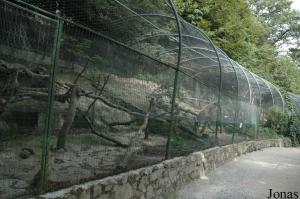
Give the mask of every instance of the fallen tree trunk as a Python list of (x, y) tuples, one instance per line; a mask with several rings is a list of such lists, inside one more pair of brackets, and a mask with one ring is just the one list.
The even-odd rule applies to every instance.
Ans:
[(97, 131), (92, 124), (91, 120), (89, 118), (84, 112), (77, 108), (78, 112), (81, 114), (84, 119), (88, 124), (88, 127), (89, 125), (91, 131), (93, 134), (98, 136), (113, 143), (118, 146), (125, 148), (129, 146), (128, 145), (121, 143), (121, 142), (114, 139)]

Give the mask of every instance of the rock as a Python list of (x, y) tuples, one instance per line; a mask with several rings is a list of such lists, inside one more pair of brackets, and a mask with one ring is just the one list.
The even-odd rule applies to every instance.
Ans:
[(106, 186), (105, 186), (104, 190), (107, 192), (111, 190), (112, 189), (112, 185), (108, 185)]
[(29, 184), (27, 182), (20, 180), (16, 180), (13, 185), (14, 188), (19, 189), (25, 189), (29, 187)]
[(114, 195), (115, 196), (111, 198), (118, 199), (128, 199), (132, 198), (133, 194), (132, 187), (128, 184), (120, 186), (118, 185), (114, 186), (113, 191)]
[(61, 148), (56, 151), (56, 152), (60, 154), (67, 152), (66, 151), (66, 149), (62, 148)]
[(138, 185), (138, 190), (142, 191), (143, 192), (147, 191), (146, 190), (147, 179), (145, 176), (141, 178)]
[(103, 191), (102, 190), (102, 186), (103, 185), (99, 184), (94, 186), (93, 197), (95, 198), (99, 197), (102, 193)]
[(59, 164), (65, 163), (64, 162), (64, 160), (57, 158), (55, 158), (54, 163)]
[(150, 181), (154, 181), (162, 177), (163, 170), (161, 169), (159, 170), (157, 170), (150, 174)]
[(147, 198), (153, 198), (155, 195), (153, 188), (150, 184), (147, 188), (147, 190), (146, 194)]
[(23, 159), (27, 159), (28, 158), (35, 153), (34, 152), (32, 149), (26, 148), (22, 148), (20, 153), (19, 156), (20, 157)]
[[(93, 118), (100, 124), (101, 122), (101, 118), (105, 118), (105, 121), (109, 123), (120, 122), (127, 122), (132, 120), (132, 117), (127, 113), (123, 111), (109, 107), (103, 103), (102, 103), (98, 101), (96, 103), (95, 113), (95, 117)], [(102, 111), (99, 111), (100, 110)]]
[(0, 129), (1, 135), (3, 133), (7, 134), (9, 132), (10, 128), (9, 126), (5, 121), (1, 120), (0, 121)]
[(0, 104), (6, 104), (7, 100), (3, 98), (0, 99)]

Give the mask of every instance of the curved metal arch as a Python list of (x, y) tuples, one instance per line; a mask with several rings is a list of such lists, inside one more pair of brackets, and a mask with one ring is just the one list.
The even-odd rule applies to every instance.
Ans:
[[(261, 99), (261, 94), (260, 87), (258, 83), (256, 78), (254, 77), (253, 73), (248, 70), (248, 69), (243, 67), (244, 71), (247, 71), (251, 76), (254, 80), (256, 85), (257, 85), (259, 92), (259, 96), (260, 100), (259, 103), (259, 107), (261, 105), (261, 101), (260, 103)], [(253, 90), (252, 93), (252, 98), (254, 98), (253, 95)]]
[(171, 139), (174, 129), (174, 115), (176, 99), (178, 83), (178, 79), (180, 66), (181, 62), (182, 44), (182, 32), (181, 25), (179, 20), (179, 16), (173, 3), (172, 0), (169, 0), (170, 5), (174, 13), (176, 20), (178, 31), (178, 38), (179, 36), (178, 46), (177, 69), (176, 67), (175, 73), (174, 82), (172, 99), (171, 104), (171, 109), (170, 118), (171, 122), (170, 127), (168, 134), (168, 137), (166, 147), (166, 153), (165, 158), (168, 159), (170, 158), (170, 145)]
[[(139, 16), (139, 14), (127, 6), (122, 3), (118, 0), (112, 0), (114, 1), (120, 5), (134, 14), (138, 16)], [(160, 29), (159, 27), (158, 27), (150, 21), (144, 17), (142, 16), (140, 16), (141, 18), (150, 24), (157, 29), (161, 30)]]
[(275, 104), (274, 100), (274, 96), (272, 91), (269, 85), (268, 81), (264, 80), (266, 79), (261, 78), (263, 81), (267, 86), (270, 92), (272, 99), (272, 106), (273, 108)]
[(259, 102), (259, 106), (261, 109), (261, 105), (262, 101), (261, 103), (262, 99), (261, 88), (258, 82), (256, 77), (251, 71), (247, 70), (251, 75), (254, 79), (256, 83), (259, 90), (259, 94), (260, 98)]
[[(200, 70), (201, 70), (213, 67), (219, 67), (216, 65), (210, 65), (212, 66), (201, 67)], [(203, 72), (204, 71), (196, 71), (198, 72), (194, 71), (195, 72), (197, 72), (193, 75), (191, 76), (195, 78), (199, 75), (199, 74)], [(199, 65), (198, 64), (198, 66), (199, 66)]]
[[(187, 46), (182, 48), (183, 49), (191, 49), (198, 50), (202, 50), (210, 52), (213, 52), (214, 54), (214, 51), (210, 49), (198, 47), (196, 46)], [(172, 48), (174, 49), (169, 49), (160, 53), (160, 54), (164, 54), (178, 50), (178, 48)]]
[[(142, 42), (146, 40), (158, 37), (166, 36), (169, 37), (169, 36), (173, 37), (177, 37), (180, 35), (176, 33), (161, 33), (157, 34), (145, 35), (145, 37), (144, 38), (131, 41), (126, 41), (132, 43), (134, 45), (138, 43)], [(187, 37), (192, 38), (196, 40), (199, 40), (203, 42), (207, 43), (207, 41), (203, 39), (189, 35), (181, 34), (182, 37)], [(185, 45), (183, 45), (187, 47), (185, 48), (190, 48), (189, 46)], [(161, 30), (163, 29), (158, 29)], [(178, 49), (173, 49), (176, 50)], [(211, 49), (206, 49), (209, 50)], [(176, 42), (176, 39), (175, 40)]]
[[(261, 89), (259, 84), (255, 76), (251, 71), (247, 70), (251, 75), (255, 81), (257, 85), (259, 92), (259, 116), (258, 121), (258, 125), (259, 127), (261, 123), (261, 119), (262, 107), (261, 108), (262, 98)], [(255, 136), (255, 140), (256, 138), (257, 140), (260, 133), (260, 129), (258, 128)]]
[[(218, 130), (219, 122), (222, 126), (221, 117), (222, 119), (222, 111), (220, 103), (221, 103), (221, 99), (222, 85), (223, 80), (222, 77), (222, 67), (219, 54), (218, 53), (216, 46), (214, 45), (212, 41), (205, 33), (201, 31), (198, 27), (191, 25), (192, 26), (196, 29), (201, 32), (204, 37), (208, 40), (215, 51), (215, 53), (217, 57), (219, 64), (219, 83), (218, 100), (218, 109), (216, 125), (215, 140), (215, 145), (218, 145)], [(221, 125), (220, 132), (221, 134), (222, 132), (222, 127)]]
[(112, 21), (111, 24), (115, 25), (119, 23), (120, 22), (122, 22), (127, 20), (131, 20), (131, 18), (139, 17), (141, 16), (145, 17), (143, 16), (148, 17), (148, 16), (151, 17), (160, 17), (167, 18), (175, 20), (177, 19), (175, 17), (163, 14), (153, 13), (144, 13), (146, 14), (142, 14), (134, 15), (124, 18)]
[(285, 110), (285, 101), (279, 89), (277, 88), (279, 87), (277, 87), (271, 83), (270, 83), (275, 89), (279, 94), (282, 102), (282, 112), (286, 111)]
[(236, 63), (236, 64), (242, 71), (246, 78), (248, 84), (249, 92), (249, 99), (251, 101), (249, 101), (251, 105), (252, 97), (252, 87), (250, 83), (248, 75), (245, 73), (244, 68), (243, 66), (242, 68), (242, 66), (235, 62), (233, 63)]
[(214, 62), (218, 62), (217, 61), (212, 59), (218, 59), (215, 57), (210, 58), (208, 57), (197, 57), (188, 59), (182, 61), (182, 63), (184, 63), (196, 60), (201, 59), (208, 59)]
[[(217, 57), (195, 57), (193, 58), (187, 59), (181, 62), (184, 63), (196, 60), (201, 59), (209, 59), (213, 61), (213, 62), (217, 62), (218, 61), (212, 59), (217, 59)], [(227, 61), (227, 59), (221, 58), (219, 59), (222, 60)]]
[[(232, 61), (224, 51), (219, 48), (218, 48), (224, 55), (229, 61), (229, 62), (233, 69), (236, 79), (237, 84), (236, 101), (236, 107), (234, 119), (235, 120), (234, 123), (234, 128), (236, 131), (237, 134), (238, 132), (238, 131), (236, 127), (237, 124), (236, 124), (240, 109), (239, 96), (239, 82), (236, 70), (234, 65)], [(234, 138), (235, 132), (233, 132), (232, 137), (232, 143), (234, 143)]]
[[(172, 1), (173, 0), (168, 0), (169, 4), (169, 5), (172, 9), (175, 14), (177, 25), (178, 27), (178, 23), (181, 27), (180, 23), (180, 19), (181, 19), (177, 12), (175, 7)], [(215, 50), (215, 47), (211, 40), (205, 33), (201, 31), (198, 27), (191, 25), (193, 27), (197, 30), (201, 32), (201, 35), (205, 37)], [(136, 15), (138, 15), (138, 13), (137, 13), (128, 7), (117, 0), (113, 0), (116, 2), (120, 5), (122, 6), (131, 12)], [(141, 18), (147, 22), (155, 28), (159, 30), (162, 30), (150, 21), (145, 18), (146, 17), (141, 16)], [(176, 38), (172, 37), (171, 38), (180, 43), (181, 46), (186, 46), (182, 41), (182, 31), (181, 31), (179, 36), (181, 41), (179, 42)], [(200, 53), (196, 51), (191, 49), (191, 51), (192, 51), (199, 54)], [(222, 70), (221, 67), (221, 63), (220, 66), (220, 70)], [(217, 51), (216, 52), (218, 58), (218, 54)], [(203, 40), (201, 41), (208, 42), (204, 40)], [(171, 36), (170, 33), (169, 35)], [(220, 59), (219, 62), (220, 64)], [(198, 39), (200, 39), (199, 37)]]

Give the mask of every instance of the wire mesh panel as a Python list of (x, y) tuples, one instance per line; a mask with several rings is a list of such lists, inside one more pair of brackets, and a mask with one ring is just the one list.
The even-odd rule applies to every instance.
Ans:
[(197, 80), (192, 78), (186, 74), (180, 73), (178, 82), (180, 86), (178, 90), (176, 102), (175, 121), (175, 132), (172, 137), (171, 144), (171, 157), (179, 156), (188, 154), (192, 152), (202, 150), (210, 147), (214, 145), (215, 137), (216, 122), (217, 118), (217, 113), (218, 105), (217, 107), (218, 92), (202, 84)]
[(169, 123), (170, 102), (173, 88), (174, 74), (173, 68), (169, 67), (128, 49), (87, 30), (80, 29), (65, 22), (63, 32), (59, 66), (56, 73), (57, 95), (63, 100), (66, 107), (60, 114), (56, 114), (60, 126), (55, 130), (50, 138), (54, 143), (49, 162), (51, 172), (49, 178), (51, 185), (48, 189), (56, 189), (60, 187), (107, 176), (160, 162), (164, 159)]
[(231, 143), (235, 140), (237, 141), (241, 141), (241, 137), (239, 135), (235, 135), (238, 129), (237, 118), (238, 120), (238, 112), (240, 108), (239, 106), (238, 89), (238, 79), (236, 71), (232, 61), (230, 60), (224, 52), (219, 49), (218, 50), (219, 57), (222, 69), (221, 95), (220, 97), (221, 111), (221, 129), (220, 133), (217, 138), (218, 138), (218, 145), (226, 145)]
[(269, 86), (265, 80), (257, 76), (255, 76), (258, 83), (260, 87), (261, 97), (261, 106), (260, 125), (258, 138), (262, 139), (267, 138), (270, 136), (272, 136), (272, 132), (270, 128), (266, 126), (266, 125), (268, 121), (268, 115), (272, 109), (273, 107), (274, 102), (273, 95), (271, 91)]
[(274, 103), (273, 108), (274, 109), (279, 112), (283, 112), (284, 108), (284, 104), (285, 106), (283, 98), (280, 92), (273, 84), (269, 83), (270, 90), (272, 91)]
[(290, 93), (289, 92), (290, 99), (291, 97), (292, 102), (294, 105), (296, 110), (295, 110), (298, 116), (299, 114), (300, 116), (300, 97), (294, 94)]
[(214, 88), (218, 92), (220, 81), (220, 66), (216, 51), (213, 46), (209, 39), (205, 37), (203, 33), (195, 27), (181, 19), (180, 24), (182, 28), (182, 52), (180, 70), (196, 79), (203, 84), (212, 88)]
[(247, 139), (257, 139), (259, 121), (260, 111), (260, 88), (253, 74), (246, 69), (241, 66), (240, 66), (244, 72), (248, 80), (249, 86), (251, 90), (249, 101), (248, 106), (247, 104), (247, 109), (244, 110), (247, 115), (247, 121), (245, 124), (244, 129), (244, 133)]
[[(282, 116), (285, 105), (282, 95), (277, 87), (247, 70), (232, 60), (220, 49), (199, 29), (178, 16), (171, 1), (106, 0), (98, 1), (91, 0), (83, 1), (17, 0), (1, 0), (0, 5), (0, 127), (0, 197), (8, 198), (23, 197), (36, 191), (49, 191), (153, 164), (168, 158), (187, 154), (217, 145), (224, 145), (245, 140), (273, 138), (275, 130), (273, 117)], [(300, 114), (299, 96), (290, 94), (296, 113)]]
[[(0, 97), (0, 172), (0, 198), (10, 198), (23, 197), (37, 191), (41, 181), (43, 171), (41, 169), (45, 150), (44, 137), (52, 126), (46, 124), (48, 118), (49, 97), (50, 89), (51, 69), (53, 66), (53, 54), (57, 23), (47, 18), (29, 11), (5, 1), (1, 1), (0, 6)], [(63, 104), (54, 104), (53, 109), (54, 112), (63, 107)]]

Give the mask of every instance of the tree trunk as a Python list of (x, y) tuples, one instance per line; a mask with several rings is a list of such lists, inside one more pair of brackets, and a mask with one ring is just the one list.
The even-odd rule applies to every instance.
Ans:
[(77, 108), (78, 107), (79, 97), (77, 93), (78, 93), (78, 86), (75, 85), (72, 89), (71, 95), (70, 98), (70, 102), (66, 117), (64, 121), (63, 125), (59, 132), (57, 143), (57, 149), (65, 148), (66, 138), (67, 135), (70, 129), (75, 117)]
[(208, 124), (208, 121), (205, 121), (200, 131), (200, 136), (202, 136), (205, 131)]
[[(149, 117), (151, 110), (154, 104), (154, 99), (152, 98), (149, 103), (149, 106), (144, 118), (143, 124), (141, 125), (139, 129), (132, 137), (130, 141), (127, 149), (123, 157), (119, 163), (117, 167), (117, 168), (124, 169), (127, 167), (129, 161), (134, 153), (138, 150), (139, 150), (142, 140), (143, 140), (143, 132), (147, 129)], [(146, 137), (147, 135), (146, 133), (144, 136)]]

